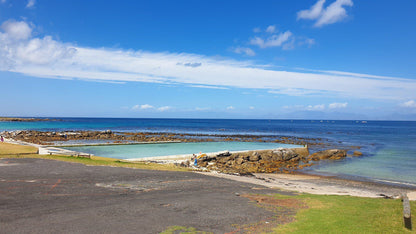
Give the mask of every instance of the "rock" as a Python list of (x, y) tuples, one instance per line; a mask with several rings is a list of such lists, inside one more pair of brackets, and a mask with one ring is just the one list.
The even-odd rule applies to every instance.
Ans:
[(273, 151), (273, 160), (278, 161), (286, 161), (299, 156), (299, 155), (292, 150), (290, 149), (278, 149)]
[(329, 159), (330, 160), (336, 160), (344, 158), (347, 156), (347, 152), (346, 150), (334, 149), (329, 149), (331, 150), (320, 151), (313, 154), (308, 157), (314, 161)]
[(254, 152), (258, 154), (254, 154), (249, 157), (249, 161), (259, 161), (261, 158), (257, 152)]
[(363, 153), (359, 151), (354, 151), (353, 154), (353, 156), (357, 156), (358, 157), (363, 155)]
[(231, 156), (231, 153), (229, 151), (225, 151), (225, 152), (218, 154), (217, 157), (226, 157)]
[(244, 159), (239, 157), (239, 159), (238, 157), (235, 161), (236, 164), (242, 164), (244, 161)]

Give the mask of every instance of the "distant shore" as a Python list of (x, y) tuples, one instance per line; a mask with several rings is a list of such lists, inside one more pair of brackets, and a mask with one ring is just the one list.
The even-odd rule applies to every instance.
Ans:
[(0, 123), (1, 121), (6, 122), (33, 122), (50, 121), (57, 121), (56, 119), (42, 118), (30, 118), (12, 117), (0, 117)]

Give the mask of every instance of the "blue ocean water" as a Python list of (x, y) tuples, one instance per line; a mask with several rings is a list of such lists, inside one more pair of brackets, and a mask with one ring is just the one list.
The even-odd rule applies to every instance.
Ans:
[(356, 158), (348, 158), (344, 160), (318, 164), (310, 169), (314, 173), (334, 174), (335, 175), (405, 183), (416, 184), (416, 121), (350, 121), (290, 120), (232, 120), (210, 119), (136, 119), (114, 118), (60, 118), (59, 121), (31, 122), (0, 122), (0, 132), (6, 130), (18, 130), (29, 129), (49, 131), (76, 130), (105, 130), (109, 129), (114, 131), (161, 132), (219, 134), (227, 135), (234, 134), (290, 136), (313, 138), (321, 138), (330, 142), (334, 142), (346, 148), (353, 146), (361, 146), (360, 151), (364, 153), (364, 157)]

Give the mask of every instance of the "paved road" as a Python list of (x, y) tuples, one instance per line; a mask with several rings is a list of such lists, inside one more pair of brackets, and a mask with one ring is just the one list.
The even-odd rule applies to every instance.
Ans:
[(199, 230), (217, 233), (222, 233), (234, 231), (234, 226), (266, 220), (272, 216), (271, 212), (256, 206), (246, 198), (237, 195), (247, 193), (275, 193), (279, 191), (239, 182), (187, 172), (174, 172), (156, 171), (98, 166), (87, 166), (80, 164), (38, 159), (0, 159), (0, 233), (158, 233), (173, 225), (181, 226), (194, 227)]

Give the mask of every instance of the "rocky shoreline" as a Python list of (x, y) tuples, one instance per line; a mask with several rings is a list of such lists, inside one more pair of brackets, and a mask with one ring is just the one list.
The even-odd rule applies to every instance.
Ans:
[(168, 142), (175, 141), (188, 142), (217, 141), (226, 139), (230, 141), (235, 140), (292, 143), (306, 143), (306, 147), (286, 149), (263, 150), (239, 152), (224, 152), (200, 156), (195, 167), (195, 160), (189, 157), (178, 160), (163, 160), (149, 161), (160, 163), (174, 163), (181, 166), (189, 167), (198, 172), (207, 172), (207, 175), (215, 176), (288, 190), (318, 194), (329, 194), (393, 198), (402, 192), (406, 192), (416, 200), (416, 193), (413, 188), (406, 185), (400, 185), (366, 182), (329, 177), (304, 174), (301, 169), (312, 166), (322, 160), (343, 160), (347, 157), (359, 157), (363, 154), (358, 151), (359, 147), (350, 147), (342, 149), (324, 149), (335, 145), (320, 142), (316, 139), (301, 139), (294, 137), (278, 136), (268, 137), (267, 141), (263, 138), (258, 136), (240, 135), (227, 136), (219, 135), (189, 134), (154, 133), (121, 133), (109, 131), (76, 131), (54, 132), (22, 131), (1, 132), (0, 134), (10, 139), (28, 142), (40, 142), (44, 145), (49, 145), (56, 141), (64, 141), (78, 140), (85, 141), (97, 139), (113, 143), (122, 141), (133, 140), (152, 143), (164, 140)]
[(12, 117), (0, 117), (0, 122), (32, 122), (49, 121), (59, 121), (55, 119), (43, 118), (30, 118)]
[[(329, 142), (328, 140), (320, 138), (306, 138), (291, 136), (263, 135), (252, 135), (236, 134), (232, 135), (210, 134), (173, 133), (159, 132), (118, 132), (109, 130), (103, 131), (63, 131), (59, 132), (49, 131), (19, 130), (17, 131), (5, 131), (0, 133), (4, 137), (41, 145), (53, 145), (57, 142), (66, 142), (75, 141), (86, 142), (96, 140), (102, 141), (104, 143), (121, 144), (126, 143), (159, 142), (204, 142), (227, 141), (250, 142), (264, 142), (288, 144), (301, 145), (307, 145), (312, 153), (322, 150), (334, 148), (346, 148), (337, 142)], [(360, 149), (360, 146), (350, 146), (345, 149), (351, 151)]]
[[(196, 166), (200, 169), (228, 173), (248, 174), (249, 173), (292, 173), (300, 169), (314, 165), (316, 161), (325, 160), (341, 160), (348, 156), (362, 156), (361, 152), (357, 151), (357, 147), (351, 147), (347, 149), (330, 149), (338, 145), (333, 145), (321, 139), (280, 136), (236, 135), (183, 134), (173, 133), (116, 132), (110, 130), (102, 131), (64, 131), (60, 132), (42, 131), (7, 131), (0, 133), (4, 137), (11, 139), (40, 145), (53, 146), (57, 142), (81, 142), (84, 144), (89, 141), (98, 141), (104, 144), (158, 143), (159, 142), (203, 142), (226, 141), (255, 142), (267, 142), (302, 145), (306, 147), (290, 149), (279, 149), (241, 152), (233, 153), (227, 152), (215, 155), (207, 156), (199, 156)], [(188, 158), (184, 160), (179, 164), (182, 166), (193, 166), (195, 162)]]
[(270, 150), (261, 150), (241, 152), (232, 153), (228, 152), (224, 152), (214, 155), (202, 155), (185, 161), (180, 164), (181, 166), (194, 167), (207, 171), (213, 171), (230, 174), (236, 174), (245, 175), (255, 173), (293, 173), (300, 169), (314, 165), (316, 161), (325, 160), (342, 160), (348, 156), (355, 157), (358, 155), (348, 155), (347, 150), (335, 149), (324, 150), (310, 154), (307, 146), (302, 148), (282, 148)]

